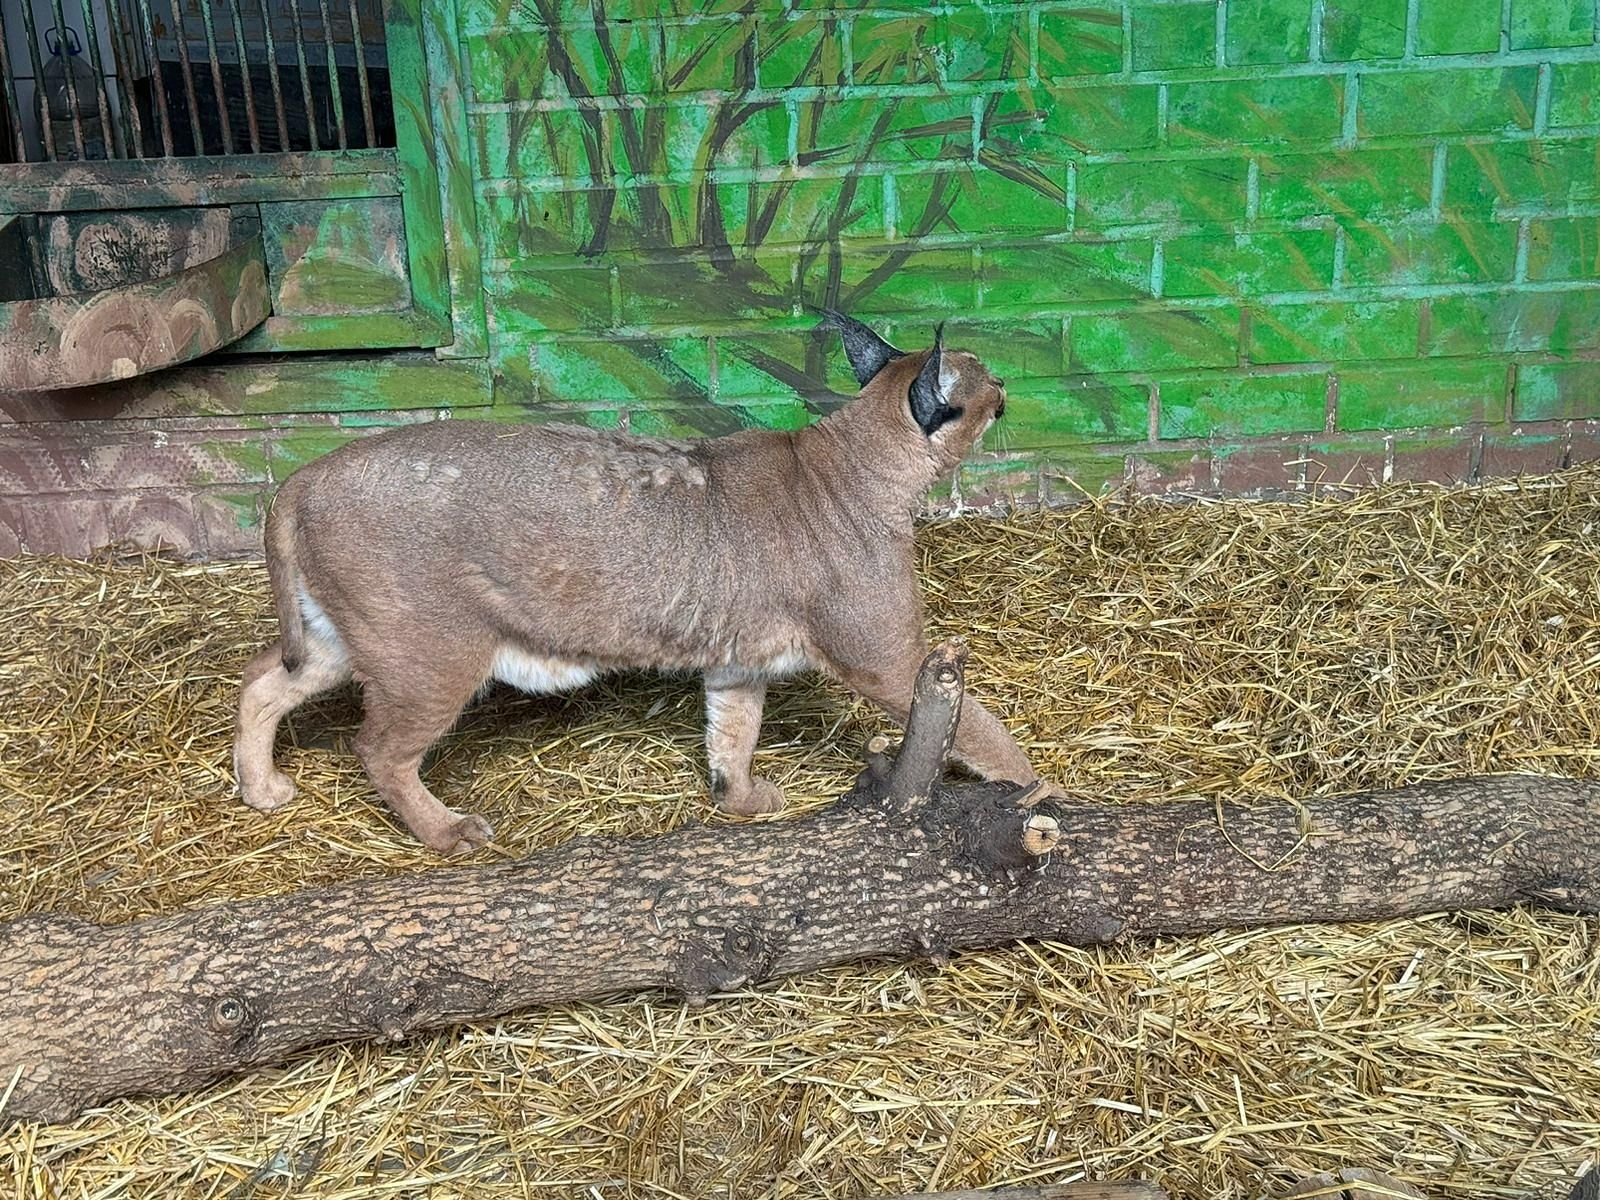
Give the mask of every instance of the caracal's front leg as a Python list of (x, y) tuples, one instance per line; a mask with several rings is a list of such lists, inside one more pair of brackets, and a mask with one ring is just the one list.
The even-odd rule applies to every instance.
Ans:
[(713, 800), (725, 812), (746, 815), (776, 812), (785, 806), (781, 790), (767, 780), (754, 777), (750, 769), (759, 734), (767, 685), (765, 679), (741, 671), (707, 671), (705, 675), (706, 705), (706, 738)]

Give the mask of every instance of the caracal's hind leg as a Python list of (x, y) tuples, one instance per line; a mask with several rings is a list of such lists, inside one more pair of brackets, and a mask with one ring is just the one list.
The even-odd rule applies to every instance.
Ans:
[(295, 790), (293, 782), (273, 765), (273, 749), (276, 732), (283, 717), (303, 702), (346, 681), (352, 672), (341, 648), (316, 638), (307, 638), (303, 662), (292, 672), (284, 667), (280, 643), (275, 642), (255, 657), (245, 668), (236, 725), (234, 748), (235, 777), (244, 803), (266, 813), (281, 808), (291, 800)]

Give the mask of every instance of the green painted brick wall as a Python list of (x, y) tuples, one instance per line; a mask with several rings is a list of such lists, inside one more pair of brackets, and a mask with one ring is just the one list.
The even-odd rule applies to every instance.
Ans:
[(830, 304), (870, 320), (904, 346), (924, 344), (937, 320), (1009, 381), (1013, 411), (956, 487), (1093, 491), (1119, 481), (1251, 480), (1276, 456), (1296, 481), (1317, 461), (1375, 461), (1404, 477), (1408, 455), (1443, 454), (1469, 430), (1479, 458), (1525, 434), (1543, 444), (1600, 417), (1600, 54), (1594, 0), (1097, 0), (919, 4), (846, 0), (457, 0), (497, 400), (635, 430), (717, 434), (752, 423), (788, 428), (812, 419), (853, 390), (834, 341), (815, 332), (814, 307)]

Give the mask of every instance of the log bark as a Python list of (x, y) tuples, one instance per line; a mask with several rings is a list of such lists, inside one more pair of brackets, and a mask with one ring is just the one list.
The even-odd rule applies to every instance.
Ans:
[[(62, 915), (29, 916), (0, 926), (0, 1126), (19, 1119), (63, 1120), (110, 1097), (188, 1089), (322, 1042), (406, 1034), (529, 1008), (646, 989), (678, 993), (692, 1003), (772, 978), (856, 960), (917, 957), (1038, 937), (1082, 945), (1263, 924), (1366, 920), (1531, 902), (1571, 911), (1600, 912), (1600, 784), (1522, 776), (1483, 777), (1289, 805), (1070, 803), (1001, 783), (910, 787), (916, 756), (891, 764), (881, 748), (853, 790), (830, 808), (797, 819), (690, 827), (649, 839), (583, 838), (516, 862), (339, 885), (109, 927)], [(913, 710), (907, 743), (947, 746), (949, 711), (935, 686)]]

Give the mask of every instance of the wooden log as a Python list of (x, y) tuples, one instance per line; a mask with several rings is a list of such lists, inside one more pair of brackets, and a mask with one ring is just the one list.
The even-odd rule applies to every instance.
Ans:
[[(772, 978), (866, 958), (907, 958), (1041, 937), (1079, 945), (1254, 925), (1375, 919), (1531, 902), (1571, 911), (1600, 912), (1600, 785), (1523, 775), (1467, 779), (1291, 805), (1188, 803), (1131, 806), (1043, 799), (1043, 789), (979, 783), (921, 787), (925, 759), (904, 751), (892, 766), (881, 748), (852, 791), (831, 807), (799, 818), (691, 827), (649, 839), (585, 838), (509, 863), (355, 882), (109, 927), (61, 915), (33, 915), (0, 926), (0, 1125), (19, 1119), (61, 1120), (115, 1096), (189, 1089), (321, 1042), (406, 1034), (535, 1007), (652, 988), (682, 995), (691, 1004)], [(907, 743), (946, 745), (950, 707), (936, 699), (914, 710)], [(960, 657), (931, 656), (929, 671)]]

